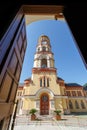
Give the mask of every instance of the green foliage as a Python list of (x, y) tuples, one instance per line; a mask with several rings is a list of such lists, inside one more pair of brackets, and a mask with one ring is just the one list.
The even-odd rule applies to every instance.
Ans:
[(38, 111), (34, 108), (33, 108), (29, 111), (30, 114), (34, 114)]
[(86, 83), (82, 86), (86, 87), (87, 85), (87, 83)]
[(60, 115), (61, 111), (62, 110), (54, 110), (54, 112), (58, 115)]

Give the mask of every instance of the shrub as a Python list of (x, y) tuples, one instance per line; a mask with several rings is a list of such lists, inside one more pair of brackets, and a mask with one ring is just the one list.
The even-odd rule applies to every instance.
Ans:
[(38, 111), (34, 108), (33, 108), (29, 111), (30, 114), (34, 114)]
[(58, 115), (60, 115), (61, 111), (62, 110), (54, 110), (54, 112)]

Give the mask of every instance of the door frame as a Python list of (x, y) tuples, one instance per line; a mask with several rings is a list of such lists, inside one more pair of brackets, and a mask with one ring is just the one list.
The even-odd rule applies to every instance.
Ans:
[[(40, 115), (49, 115), (49, 106), (50, 108), (49, 101), (49, 95), (46, 93), (42, 93), (40, 97)], [(45, 94), (48, 98), (48, 108), (47, 111), (48, 109), (48, 114), (43, 114), (41, 113), (42, 107), (42, 98)]]

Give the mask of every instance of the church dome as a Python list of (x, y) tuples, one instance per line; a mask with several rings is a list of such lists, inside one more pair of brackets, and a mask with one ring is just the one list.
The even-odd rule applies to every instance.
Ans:
[(38, 40), (38, 43), (47, 44), (47, 43), (50, 44), (50, 40), (49, 40), (48, 36), (44, 35), (41, 35)]

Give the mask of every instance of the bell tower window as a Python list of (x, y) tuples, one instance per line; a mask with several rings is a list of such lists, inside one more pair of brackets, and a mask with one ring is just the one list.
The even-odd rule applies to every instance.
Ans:
[(46, 44), (48, 42), (44, 40), (43, 39), (42, 44)]
[(40, 50), (40, 46), (38, 49), (38, 53)]
[(46, 51), (46, 47), (44, 46), (43, 45), (42, 51)]
[(46, 68), (47, 66), (47, 59), (42, 59), (41, 62), (41, 66), (42, 68)]

